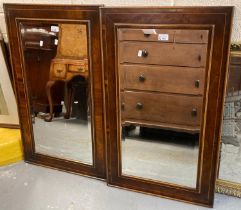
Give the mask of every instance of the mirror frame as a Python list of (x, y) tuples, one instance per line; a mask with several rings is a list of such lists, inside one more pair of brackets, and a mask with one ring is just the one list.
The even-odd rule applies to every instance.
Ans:
[[(93, 176), (102, 179), (106, 179), (105, 148), (105, 137), (104, 104), (103, 87), (102, 66), (101, 55), (100, 22), (99, 5), (87, 5), (79, 6), (67, 5), (62, 5), (10, 4), (4, 4), (4, 9), (8, 32), (9, 43), (13, 70), (14, 81), (16, 89), (17, 101), (20, 119), (21, 131), (24, 149), (24, 158), (26, 162), (58, 169), (81, 174), (88, 176)], [(88, 22), (88, 24), (91, 36), (89, 38), (91, 48), (90, 49), (90, 63), (92, 67), (91, 69), (92, 103), (93, 104), (92, 111), (92, 133), (94, 134), (92, 139), (93, 157), (93, 165), (89, 165), (79, 162), (59, 158), (37, 153), (35, 151), (33, 129), (31, 122), (30, 107), (26, 81), (26, 73), (24, 67), (24, 61), (21, 47), (20, 26), (21, 22), (32, 21), (30, 20), (53, 22), (58, 22), (62, 21), (67, 22), (73, 22), (77, 23), (83, 21)]]
[(216, 192), (222, 194), (228, 195), (236, 197), (241, 198), (241, 183), (234, 182), (226, 180), (221, 179), (217, 179), (216, 188)]
[(6, 43), (5, 44), (1, 31), (0, 33), (0, 44), (1, 46), (0, 51), (1, 49), (0, 56), (1, 56), (0, 61), (1, 66), (0, 75), (0, 86), (2, 94), (2, 98), (6, 105), (8, 110), (8, 114), (1, 114), (0, 112), (0, 127), (3, 128), (13, 128), (18, 129), (20, 128), (19, 123), (19, 118), (17, 110), (17, 106), (14, 89), (12, 82), (11, 73), (11, 69), (9, 61), (8, 51)]
[[(102, 22), (102, 37), (104, 60), (104, 69), (106, 104), (107, 155), (107, 180), (109, 185), (132, 190), (188, 202), (210, 207), (213, 206), (215, 186), (218, 165), (220, 134), (226, 82), (228, 72), (227, 70), (232, 18), (233, 14), (233, 7), (150, 7), (139, 7), (135, 8), (101, 8)], [(210, 29), (212, 36), (209, 40), (212, 46), (209, 67), (206, 67), (210, 74), (208, 78), (206, 78), (207, 82), (206, 98), (205, 103), (206, 109), (204, 113), (204, 119), (202, 123), (202, 127), (199, 151), (199, 159), (197, 179), (197, 188), (195, 189), (162, 182), (153, 181), (135, 177), (127, 176), (121, 174), (121, 161), (119, 112), (120, 108), (118, 97), (119, 93), (118, 84), (117, 40), (117, 29), (122, 26), (133, 27), (140, 25), (149, 25), (184, 25), (200, 27), (207, 27)]]

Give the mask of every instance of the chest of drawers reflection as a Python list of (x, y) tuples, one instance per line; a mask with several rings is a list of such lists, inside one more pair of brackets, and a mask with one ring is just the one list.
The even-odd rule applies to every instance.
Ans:
[(118, 44), (120, 84), (121, 104), (122, 113), (121, 117), (122, 125), (126, 126), (132, 123), (151, 127), (163, 128), (194, 133), (198, 133), (200, 129), (200, 118), (202, 111), (205, 72), (208, 37), (208, 30), (172, 29), (143, 29), (121, 28), (118, 31)]

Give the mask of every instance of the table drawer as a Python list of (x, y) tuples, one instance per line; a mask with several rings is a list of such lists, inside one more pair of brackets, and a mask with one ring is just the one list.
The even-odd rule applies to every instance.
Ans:
[(175, 29), (135, 29), (123, 28), (118, 30), (118, 37), (120, 41), (126, 40), (127, 41), (135, 41), (133, 40), (140, 41), (152, 41), (165, 42), (186, 43), (208, 43), (208, 30), (195, 30), (185, 29), (181, 30)]
[(51, 68), (52, 76), (56, 78), (63, 79), (66, 77), (67, 69), (65, 64), (59, 63), (52, 63)]
[(120, 85), (121, 89), (130, 89), (143, 90), (165, 92), (188, 94), (202, 95), (204, 91), (204, 87), (205, 69), (203, 68), (176, 67), (166, 66), (139, 65), (138, 65), (120, 65)]
[(84, 64), (76, 65), (71, 65), (71, 63), (68, 67), (68, 71), (71, 72), (78, 72), (76, 73), (81, 72), (86, 72), (88, 70), (88, 66), (83, 63)]
[(142, 120), (152, 122), (156, 122), (174, 124), (190, 125), (195, 126), (200, 125), (200, 118), (202, 110), (203, 99), (202, 96), (192, 96), (169, 94), (153, 93), (143, 92), (125, 91), (121, 92), (122, 122), (129, 120)]
[(206, 62), (207, 44), (178, 44), (168, 43), (146, 42), (142, 42), (126, 41), (120, 43), (119, 52), (119, 59), (120, 63), (132, 63), (153, 64), (162, 65), (179, 66), (202, 67), (206, 66)]

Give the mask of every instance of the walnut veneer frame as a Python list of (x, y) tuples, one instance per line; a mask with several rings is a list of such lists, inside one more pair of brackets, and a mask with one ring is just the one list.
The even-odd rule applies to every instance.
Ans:
[[(155, 8), (101, 8), (102, 22), (102, 32), (104, 60), (106, 100), (107, 152), (107, 176), (108, 184), (111, 185), (146, 193), (202, 205), (211, 207), (213, 204), (219, 152), (219, 146), (225, 88), (226, 84), (228, 59), (233, 8), (231, 7), (171, 7)], [(120, 135), (119, 104), (118, 98), (119, 94), (118, 74), (117, 31), (119, 27), (137, 28), (146, 27), (152, 28), (156, 27), (173, 28), (188, 28), (205, 29), (209, 30), (209, 62), (207, 66), (206, 82), (204, 108), (204, 119), (201, 126), (202, 130), (200, 139), (199, 150), (199, 157), (197, 183), (196, 189), (190, 188), (159, 182), (123, 175), (121, 173)]]
[[(99, 6), (77, 6), (55, 5), (35, 5), (13, 4), (4, 4), (4, 9), (6, 18), (13, 69), (14, 80), (16, 89), (18, 106), (21, 125), (21, 130), (24, 148), (24, 153), (25, 161), (36, 164), (64, 170), (89, 176), (93, 176), (104, 179), (106, 177), (105, 164), (105, 152), (104, 141), (105, 138), (104, 127), (103, 96), (102, 73), (100, 31), (100, 23)], [(42, 21), (52, 23), (68, 22), (69, 23), (84, 23), (88, 24), (90, 36), (89, 38), (90, 42), (90, 60), (89, 65), (91, 66), (92, 106), (93, 142), (93, 165), (88, 165), (68, 160), (52, 157), (35, 152), (33, 133), (31, 122), (29, 97), (28, 96), (28, 87), (26, 83), (26, 73), (24, 69), (24, 61), (21, 47), (20, 24), (23, 23), (38, 23)]]

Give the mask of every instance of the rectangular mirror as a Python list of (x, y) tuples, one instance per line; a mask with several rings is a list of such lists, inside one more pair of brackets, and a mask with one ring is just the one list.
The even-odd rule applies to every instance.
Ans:
[[(120, 88), (119, 92), (121, 105), (120, 116), (121, 114), (122, 136), (121, 152), (122, 158), (122, 173), (126, 175), (138, 176), (142, 178), (173, 183), (194, 188), (196, 187), (199, 149), (199, 138), (202, 120), (203, 94), (206, 88), (205, 75), (207, 74), (206, 61), (208, 46), (208, 42), (209, 30), (177, 29), (165, 29), (157, 28), (153, 29), (145, 28), (136, 29), (124, 28), (118, 28), (118, 45), (119, 71), (120, 79), (119, 84)], [(151, 33), (145, 34), (146, 31)]]
[(92, 129), (92, 89), (90, 81), (92, 81), (91, 74), (92, 70), (89, 67), (89, 34), (88, 25), (83, 23), (74, 24), (70, 23), (60, 23), (52, 22), (48, 23), (38, 22), (32, 23), (21, 23), (20, 28), (21, 32), (22, 48), (24, 57), (24, 64), (26, 72), (28, 91), (30, 103), (30, 108), (35, 144), (35, 151), (38, 153), (60, 158), (73, 160), (92, 165), (93, 163), (93, 157), (92, 150), (93, 146)]
[(241, 198), (241, 138), (240, 134), (241, 129), (240, 118), (241, 120), (240, 110), (241, 102), (240, 104), (241, 84), (241, 44), (231, 44), (230, 62), (229, 69), (229, 74), (226, 92), (224, 108), (222, 129), (221, 142), (222, 142), (220, 154), (220, 161), (218, 178), (216, 188), (217, 192), (239, 197)]
[[(107, 124), (109, 131), (107, 147), (108, 155), (108, 183), (112, 185), (152, 194), (168, 197), (208, 206), (213, 206), (213, 201), (219, 144), (219, 135), (221, 115), (226, 74), (227, 57), (229, 50), (229, 40), (232, 11), (231, 7), (208, 8), (102, 8), (103, 39), (105, 72), (107, 99)], [(229, 24), (221, 23), (220, 19)]]
[[(55, 6), (43, 5), (39, 6), (29, 5), (14, 5), (8, 4), (4, 6), (7, 20), (11, 52), (14, 66), (14, 77), (17, 91), (25, 153), (25, 160), (31, 162), (98, 177), (105, 178), (104, 126), (102, 79), (99, 14), (99, 6)], [(28, 11), (32, 9), (34, 13)]]

